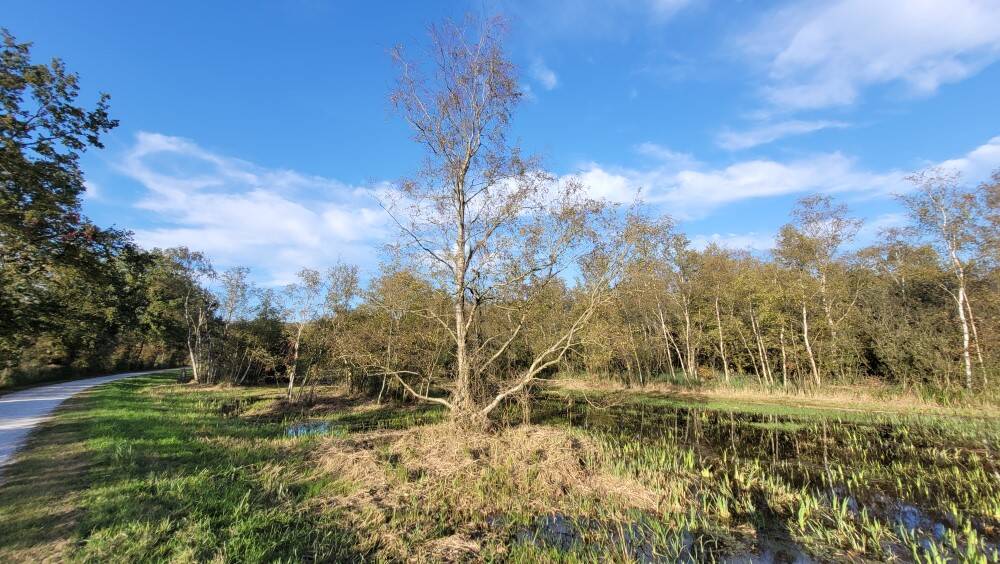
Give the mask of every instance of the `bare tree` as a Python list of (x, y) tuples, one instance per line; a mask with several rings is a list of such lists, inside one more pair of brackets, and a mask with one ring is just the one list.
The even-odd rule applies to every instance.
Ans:
[[(578, 182), (558, 182), (541, 169), (537, 159), (524, 157), (507, 135), (513, 110), (521, 96), (514, 67), (502, 47), (503, 22), (497, 18), (482, 22), (469, 19), (463, 26), (450, 22), (430, 28), (432, 66), (425, 75), (398, 47), (392, 53), (401, 73), (391, 100), (413, 128), (414, 138), (426, 151), (426, 161), (419, 174), (401, 183), (400, 189), (382, 202), (404, 235), (397, 250), (418, 270), (451, 297), (452, 311), (447, 317), (427, 312), (449, 331), (454, 343), (453, 381), (449, 398), (435, 397), (415, 391), (404, 378), (414, 374), (393, 374), (409, 393), (419, 398), (445, 405), (460, 422), (485, 427), (490, 412), (511, 395), (520, 392), (546, 370), (557, 364), (576, 343), (579, 334), (605, 295), (614, 261), (596, 259), (606, 242), (598, 234), (606, 207), (586, 198)], [(511, 372), (501, 371), (502, 360), (522, 334), (534, 296), (557, 277), (585, 269), (588, 275), (581, 290), (583, 305), (557, 334), (550, 334), (543, 345), (534, 348), (533, 359)], [(492, 315), (490, 324), (479, 323), (488, 309)]]

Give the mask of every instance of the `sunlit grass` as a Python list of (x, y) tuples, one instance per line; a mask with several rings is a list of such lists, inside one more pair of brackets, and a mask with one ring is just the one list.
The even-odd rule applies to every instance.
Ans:
[(638, 394), (582, 397), (566, 392), (544, 394), (532, 415), (533, 423), (484, 436), (450, 429), (440, 408), (419, 405), (380, 405), (335, 389), (321, 389), (316, 401), (288, 405), (277, 388), (209, 388), (175, 384), (165, 375), (116, 382), (73, 400), (35, 436), (0, 490), (0, 560), (237, 561), (468, 559), (521, 562), (582, 562), (688, 558), (713, 559), (729, 555), (800, 554), (839, 559), (995, 562), (1000, 518), (1000, 481), (995, 456), (1000, 440), (997, 424), (988, 420), (889, 413), (864, 414), (809, 410), (714, 409), (713, 404)]

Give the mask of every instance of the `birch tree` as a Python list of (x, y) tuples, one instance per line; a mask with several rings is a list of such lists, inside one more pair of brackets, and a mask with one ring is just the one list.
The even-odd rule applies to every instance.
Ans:
[(977, 240), (979, 210), (977, 200), (973, 194), (959, 188), (959, 173), (939, 168), (933, 168), (916, 173), (908, 178), (916, 188), (915, 192), (899, 197), (907, 208), (915, 234), (928, 238), (938, 251), (942, 259), (954, 277), (952, 286), (941, 285), (943, 289), (953, 298), (962, 339), (961, 353), (964, 370), (964, 383), (966, 388), (971, 388), (973, 384), (972, 350), (975, 346), (985, 385), (987, 376), (975, 324), (974, 312), (969, 300), (968, 277)]
[(326, 294), (326, 290), (322, 276), (318, 270), (303, 268), (297, 274), (298, 281), (285, 287), (286, 311), (289, 327), (287, 360), (286, 367), (286, 376), (288, 380), (287, 396), (290, 400), (293, 396), (296, 379), (299, 372), (299, 362), (301, 357), (303, 336), (306, 330), (317, 321), (323, 311)]
[(855, 306), (857, 293), (850, 288), (845, 277), (834, 281), (841, 273), (839, 266), (840, 254), (843, 246), (852, 240), (862, 224), (848, 215), (846, 206), (834, 203), (831, 197), (826, 195), (815, 195), (801, 198), (792, 212), (793, 222), (781, 228), (775, 253), (781, 264), (798, 274), (798, 296), (801, 308), (801, 330), (814, 381), (818, 385), (822, 383), (815, 346), (816, 338), (815, 328), (809, 325), (810, 305), (818, 305), (828, 332), (830, 353), (825, 358), (841, 367), (844, 361), (839, 354), (839, 326)]
[[(418, 174), (401, 182), (397, 191), (383, 197), (383, 204), (402, 232), (397, 251), (409, 265), (450, 296), (452, 310), (448, 316), (435, 315), (435, 320), (447, 329), (453, 341), (452, 381), (447, 398), (420, 393), (407, 380), (421, 375), (399, 371), (392, 375), (412, 396), (446, 406), (459, 423), (485, 428), (491, 411), (561, 361), (576, 344), (581, 331), (606, 295), (615, 260), (600, 252), (609, 242), (600, 232), (605, 206), (587, 198), (579, 182), (559, 182), (543, 171), (537, 159), (524, 156), (508, 135), (513, 112), (521, 97), (516, 70), (502, 48), (503, 21), (495, 19), (485, 21), (448, 22), (430, 29), (429, 66), (417, 65), (401, 47), (392, 52), (400, 73), (391, 101), (413, 129), (414, 140), (425, 150), (426, 162)], [(510, 371), (500, 369), (510, 365), (501, 361), (523, 332), (533, 298), (554, 279), (574, 273), (589, 273), (581, 290), (581, 306), (562, 330), (550, 335), (529, 361)], [(476, 324), (488, 310), (496, 310), (492, 324)]]

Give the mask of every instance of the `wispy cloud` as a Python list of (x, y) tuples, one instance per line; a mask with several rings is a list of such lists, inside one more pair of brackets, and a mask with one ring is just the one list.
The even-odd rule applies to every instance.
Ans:
[[(271, 169), (204, 149), (191, 140), (154, 133), (138, 133), (132, 147), (122, 156), (117, 169), (146, 188), (136, 207), (152, 213), (152, 225), (136, 230), (137, 242), (148, 247), (188, 246), (205, 252), (222, 267), (244, 264), (253, 266), (268, 283), (288, 282), (300, 266), (321, 267), (342, 259), (368, 267), (374, 266), (378, 247), (394, 233), (391, 222), (374, 200), (375, 191), (391, 190), (391, 186), (357, 187), (324, 177), (303, 174), (293, 170)], [(790, 160), (752, 159), (714, 167), (698, 161), (694, 156), (652, 143), (637, 144), (635, 151), (651, 160), (646, 167), (631, 168), (586, 163), (575, 173), (562, 177), (580, 179), (593, 196), (628, 204), (639, 199), (682, 220), (703, 217), (731, 203), (755, 199), (817, 192), (847, 194), (855, 198), (880, 197), (909, 188), (902, 170), (877, 171), (863, 168), (857, 160), (838, 152), (817, 154)], [(934, 164), (955, 168), (971, 182), (976, 182), (1000, 165), (1000, 135), (961, 156)], [(700, 234), (691, 238), (696, 245), (716, 245), (765, 251), (773, 245), (773, 235), (753, 232)], [(899, 218), (886, 216), (880, 225), (888, 225)]]
[(764, 95), (777, 109), (790, 111), (849, 105), (855, 102), (866, 87), (879, 84), (900, 83), (916, 94), (931, 94), (944, 84), (959, 81), (977, 72), (1000, 57), (1000, 3), (996, 0), (951, 0), (947, 1), (911, 0), (839, 0), (832, 2), (794, 3), (764, 16), (758, 28), (740, 39), (739, 44), (744, 52), (765, 62), (768, 75)]
[(763, 234), (755, 232), (746, 233), (724, 233), (700, 234), (694, 235), (690, 238), (692, 247), (703, 250), (712, 243), (722, 248), (734, 250), (769, 251), (775, 247), (775, 234)]
[[(666, 158), (647, 168), (627, 168), (588, 163), (572, 176), (581, 180), (594, 196), (621, 203), (634, 202), (638, 193), (646, 203), (659, 207), (681, 219), (702, 218), (722, 206), (746, 200), (811, 193), (833, 193), (848, 194), (855, 198), (881, 197), (911, 189), (905, 178), (909, 171), (894, 169), (882, 171), (865, 169), (854, 158), (839, 152), (817, 154), (785, 161), (770, 159), (758, 159), (738, 161), (723, 167), (713, 167), (697, 162), (691, 156), (673, 152), (658, 145), (639, 145), (639, 150), (645, 154), (659, 154)], [(938, 163), (931, 163), (956, 169), (973, 182), (986, 177), (987, 173), (1000, 165), (1000, 137), (996, 137), (963, 156)]]
[(689, 153), (676, 151), (658, 144), (649, 142), (644, 142), (635, 147), (636, 152), (659, 161), (661, 168), (666, 167), (675, 167), (679, 169), (697, 166), (699, 162)]
[(664, 21), (674, 17), (678, 13), (693, 3), (692, 0), (646, 0), (645, 4), (651, 16), (656, 19)]
[(245, 264), (259, 267), (270, 282), (285, 283), (300, 266), (321, 267), (340, 259), (369, 264), (376, 244), (387, 235), (387, 219), (367, 190), (322, 177), (302, 174), (291, 170), (269, 169), (209, 151), (188, 140), (160, 134), (141, 132), (118, 165), (119, 170), (145, 187), (146, 192), (135, 206), (154, 213), (154, 226), (135, 230), (136, 240), (145, 247), (188, 246), (205, 252), (222, 266)]
[(769, 143), (786, 137), (806, 134), (826, 129), (849, 127), (848, 123), (838, 121), (820, 120), (809, 121), (801, 120), (788, 120), (772, 123), (766, 123), (743, 131), (725, 130), (717, 137), (717, 144), (721, 147), (728, 150), (739, 150), (746, 149)]
[(530, 69), (532, 77), (547, 90), (555, 89), (559, 82), (558, 77), (554, 71), (546, 65), (542, 59), (539, 58), (534, 60)]

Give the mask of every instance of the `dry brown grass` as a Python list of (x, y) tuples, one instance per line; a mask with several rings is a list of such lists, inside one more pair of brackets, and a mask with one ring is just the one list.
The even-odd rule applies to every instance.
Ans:
[(884, 385), (877, 382), (848, 386), (826, 386), (817, 390), (775, 389), (762, 389), (719, 386), (694, 389), (667, 383), (651, 383), (641, 387), (629, 387), (615, 380), (583, 377), (552, 379), (550, 386), (572, 391), (622, 394), (641, 393), (651, 393), (698, 401), (712, 400), (737, 402), (749, 405), (783, 405), (796, 407), (874, 413), (919, 413), (933, 415), (1000, 417), (1000, 412), (995, 405), (989, 404), (959, 407), (945, 406), (912, 393), (889, 390)]
[[(664, 494), (624, 477), (614, 475), (603, 468), (601, 447), (580, 433), (569, 430), (535, 426), (514, 427), (491, 434), (466, 431), (445, 423), (398, 431), (379, 431), (328, 440), (321, 449), (320, 464), (329, 472), (356, 485), (355, 492), (329, 501), (334, 504), (349, 507), (361, 520), (384, 523), (377, 528), (378, 543), (389, 559), (406, 558), (431, 561), (468, 559), (479, 552), (481, 544), (498, 532), (489, 523), (490, 517), (535, 516), (557, 512), (572, 514), (581, 506), (600, 507), (607, 515), (635, 510), (657, 512), (664, 500)], [(437, 527), (443, 514), (459, 528), (441, 531)], [(498, 537), (494, 547), (504, 544)]]

